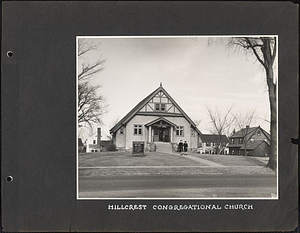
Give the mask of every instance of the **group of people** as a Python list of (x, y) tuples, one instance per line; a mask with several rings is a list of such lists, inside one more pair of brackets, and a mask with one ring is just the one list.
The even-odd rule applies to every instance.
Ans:
[(178, 145), (178, 150), (180, 153), (181, 154), (186, 154), (187, 156), (188, 146), (187, 141), (186, 141), (183, 143), (181, 139)]

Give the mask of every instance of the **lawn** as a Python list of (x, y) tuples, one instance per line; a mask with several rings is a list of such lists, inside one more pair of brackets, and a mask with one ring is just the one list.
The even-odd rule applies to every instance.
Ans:
[(202, 166), (206, 165), (199, 162), (195, 164), (195, 162), (182, 156), (174, 155), (170, 154), (150, 152), (143, 156), (134, 156), (129, 152), (97, 152), (99, 153), (78, 154), (79, 162), (79, 167), (88, 167), (111, 166)]
[(275, 174), (275, 172), (263, 166), (267, 163), (267, 158), (257, 158), (240, 156), (222, 155), (212, 155), (192, 154), (192, 156), (196, 157), (219, 164), (221, 166), (209, 166), (203, 161), (195, 161), (183, 156), (172, 154), (150, 152), (143, 156), (134, 156), (129, 152), (100, 152), (96, 153), (87, 153), (78, 155), (79, 163), (79, 177), (112, 176), (148, 175), (170, 175), (217, 174)]

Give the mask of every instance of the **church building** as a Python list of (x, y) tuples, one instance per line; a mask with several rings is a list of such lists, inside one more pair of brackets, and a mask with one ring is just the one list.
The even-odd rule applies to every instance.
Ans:
[(128, 150), (132, 149), (133, 141), (142, 141), (146, 144), (170, 144), (175, 145), (182, 141), (187, 141), (189, 150), (197, 149), (201, 133), (195, 124), (175, 101), (160, 84), (160, 86), (141, 101), (110, 130), (114, 142), (117, 148), (121, 150)]

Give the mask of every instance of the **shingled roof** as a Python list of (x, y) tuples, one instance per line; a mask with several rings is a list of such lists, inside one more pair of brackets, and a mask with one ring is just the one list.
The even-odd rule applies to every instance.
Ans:
[[(246, 146), (246, 150), (255, 150), (260, 144), (265, 143), (270, 146), (270, 145), (267, 141), (263, 140), (259, 140), (259, 141), (248, 142)], [(242, 145), (240, 149), (243, 150), (241, 149), (245, 149), (245, 145)]]
[(202, 141), (203, 142), (208, 143), (206, 142), (213, 143), (227, 143), (229, 141), (226, 135), (220, 135), (206, 134), (202, 134), (200, 137)]
[(232, 138), (240, 138), (245, 136), (255, 131), (258, 127), (251, 127), (247, 128), (243, 128), (238, 131), (229, 137)]
[(131, 120), (144, 106), (146, 104), (158, 93), (161, 91), (164, 93), (167, 98), (169, 98), (174, 105), (179, 111), (193, 127), (197, 132), (197, 133), (201, 135), (202, 134), (198, 128), (197, 129), (196, 125), (174, 100), (161, 85), (159, 87), (142, 100), (127, 114), (114, 126), (110, 129), (110, 133), (114, 133), (121, 127)]
[(262, 132), (266, 137), (266, 138), (270, 140), (270, 134), (268, 133), (263, 129), (259, 126), (255, 127), (249, 127), (243, 128), (238, 131), (229, 137), (230, 138), (243, 138), (245, 137), (249, 139), (259, 128)]

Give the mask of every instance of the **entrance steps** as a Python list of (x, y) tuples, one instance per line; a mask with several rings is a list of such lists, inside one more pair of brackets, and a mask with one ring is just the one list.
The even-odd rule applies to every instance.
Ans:
[(168, 153), (172, 153), (172, 147), (171, 143), (167, 142), (155, 142), (156, 146), (156, 152)]

